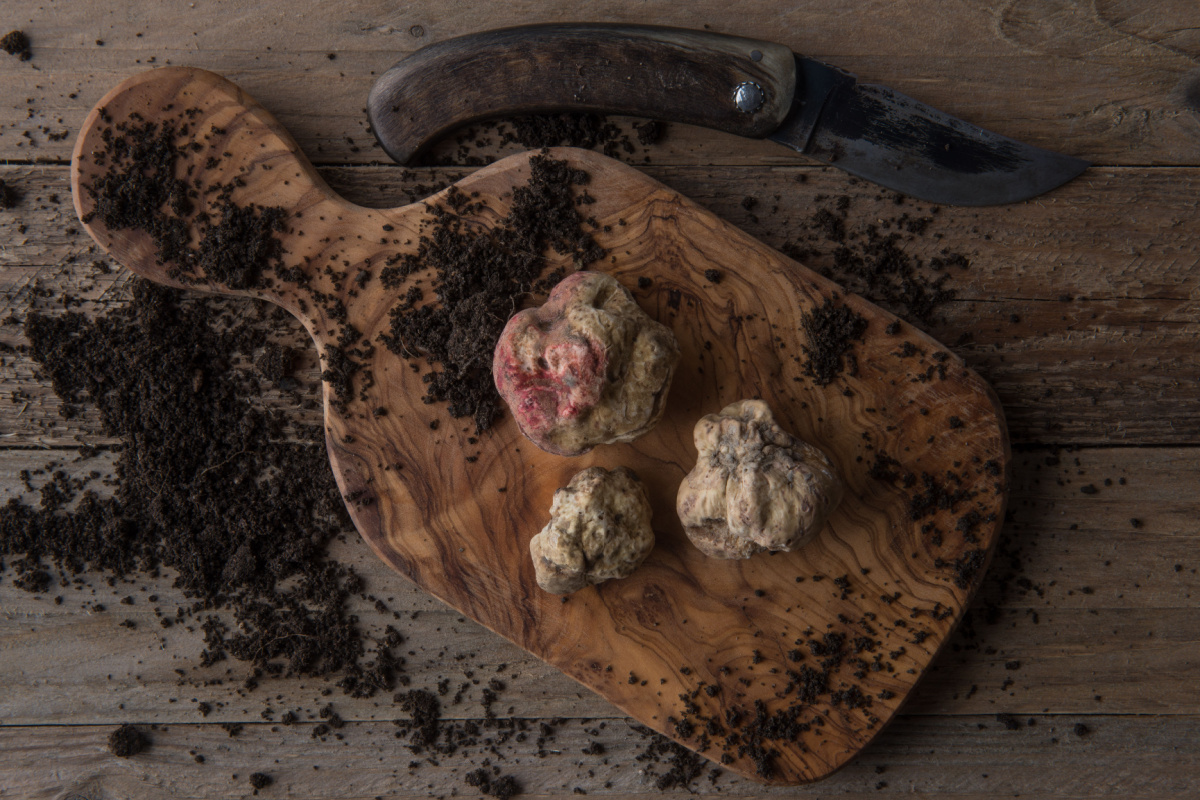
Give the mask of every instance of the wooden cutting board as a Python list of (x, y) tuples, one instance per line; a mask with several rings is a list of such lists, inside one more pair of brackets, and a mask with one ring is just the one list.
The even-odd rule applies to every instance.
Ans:
[[(642, 722), (748, 777), (780, 783), (805, 783), (830, 774), (862, 749), (890, 720), (945, 644), (985, 569), (1003, 519), (1010, 453), (999, 403), (985, 382), (934, 340), (863, 299), (850, 294), (630, 167), (588, 151), (555, 148), (551, 154), (589, 172), (596, 240), (615, 257), (595, 266), (620, 279), (649, 314), (674, 329), (683, 353), (662, 423), (642, 439), (572, 459), (545, 454), (523, 438), (508, 414), (473, 444), (474, 425), (450, 423), (444, 407), (422, 403), (425, 385), (407, 361), (378, 346), (368, 361), (374, 384), (360, 384), (346, 414), (332, 408), (333, 390), (325, 384), (326, 440), (336, 478), (358, 530), (384, 561), (428, 592), (555, 666)], [(186, 121), (198, 147), (178, 172), (203, 185), (237, 181), (233, 201), (286, 208), (283, 261), (308, 272), (310, 288), (275, 280), (273, 288), (234, 291), (214, 283), (211, 291), (267, 298), (297, 315), (323, 353), (338, 329), (312, 291), (343, 301), (349, 322), (373, 342), (398, 298), (374, 279), (362, 290), (352, 281), (336, 281), (319, 268), (333, 262), (354, 270), (415, 249), (428, 211), (421, 203), (384, 211), (358, 207), (333, 194), (270, 113), (228, 81), (200, 69), (168, 68), (137, 75), (108, 94), (86, 120), (74, 153), (72, 179), (77, 213), (87, 219), (105, 130), (127, 120)], [(847, 496), (817, 540), (799, 552), (728, 561), (707, 559), (686, 540), (674, 511), (676, 488), (695, 460), (692, 429), (699, 417), (749, 396), (765, 399), (785, 428), (828, 452), (848, 486)], [(564, 601), (537, 588), (527, 543), (546, 524), (552, 495), (578, 471), (592, 465), (631, 467), (644, 479), (652, 499), (657, 546), (633, 577), (578, 592)], [(801, 315), (830, 298), (853, 309), (870, 323), (854, 351), (858, 370), (819, 387), (803, 374)], [(457, 186), (485, 203), (471, 224), (488, 227), (506, 214), (512, 190), (528, 179), (530, 155), (508, 157), (465, 178)], [(150, 280), (173, 285), (148, 234), (107, 228), (93, 217), (87, 230), (115, 259)], [(717, 284), (704, 278), (710, 268), (723, 274)], [(201, 193), (197, 211), (217, 200)]]

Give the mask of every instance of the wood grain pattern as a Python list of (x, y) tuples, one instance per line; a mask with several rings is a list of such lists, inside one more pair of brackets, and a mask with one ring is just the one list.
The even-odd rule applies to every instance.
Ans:
[[(551, 151), (589, 173), (598, 241), (614, 255), (603, 267), (628, 286), (649, 275), (653, 286), (636, 294), (643, 307), (674, 330), (684, 352), (668, 412), (658, 429), (629, 446), (603, 448), (582, 459), (562, 459), (542, 453), (523, 440), (508, 417), (473, 448), (448, 424), (431, 435), (442, 409), (424, 404), (421, 378), (381, 347), (363, 358), (374, 379), (354, 388), (361, 396), (342, 414), (326, 384), (326, 439), (334, 471), (356, 526), (383, 560), (436, 596), (563, 670), (648, 725), (700, 748), (702, 736), (677, 727), (686, 693), (699, 720), (723, 720), (732, 708), (751, 715), (759, 700), (770, 714), (797, 703), (781, 685), (796, 662), (822, 655), (828, 683), (798, 716), (805, 733), (761, 743), (780, 751), (766, 777), (783, 783), (815, 780), (844, 764), (890, 720), (947, 637), (964, 608), (1000, 527), (1006, 493), (1007, 439), (997, 402), (985, 383), (930, 338), (785, 258), (668, 189), (625, 166), (586, 151)], [(378, 211), (355, 206), (332, 194), (266, 111), (225, 80), (204, 71), (170, 68), (135, 76), (108, 95), (91, 115), (77, 142), (73, 181), (77, 212), (88, 220), (93, 200), (85, 188), (105, 169), (96, 163), (107, 121), (187, 115), (200, 143), (192, 159), (198, 167), (213, 153), (233, 153), (202, 175), (210, 186), (239, 179), (234, 202), (286, 208), (285, 264), (308, 272), (310, 289), (271, 280), (235, 293), (267, 298), (297, 315), (323, 353), (340, 333), (332, 313), (311, 300), (317, 290), (344, 302), (352, 326), (374, 342), (397, 298), (375, 282), (359, 293), (321, 272), (324, 264), (377, 265), (392, 254), (414, 251), (426, 213), (421, 205)], [(802, 552), (731, 563), (706, 559), (687, 544), (672, 513), (675, 487), (695, 456), (690, 440), (694, 420), (737, 399), (758, 395), (767, 401), (787, 428), (828, 451), (849, 486), (848, 497), (817, 542)], [(632, 466), (653, 496), (658, 547), (632, 578), (578, 593), (565, 603), (536, 589), (527, 541), (541, 525), (553, 491), (591, 464)], [(870, 321), (864, 344), (856, 348), (858, 373), (820, 388), (801, 379), (798, 315), (832, 296)], [(505, 215), (511, 190), (526, 181), (529, 157), (520, 155), (477, 172), (457, 184), (486, 206), (468, 224), (486, 227)], [(118, 260), (145, 277), (175, 285), (148, 235), (139, 231), (109, 231), (93, 219), (88, 231)], [(876, 451), (899, 458), (902, 470), (922, 477), (909, 492), (867, 473)], [(720, 754), (733, 770), (755, 776), (753, 753), (727, 745)], [(920, 493), (934, 504), (929, 513), (909, 513)], [(844, 580), (832, 603), (822, 578)], [(726, 274), (717, 286), (703, 279), (710, 267)], [(946, 491), (964, 493), (956, 502), (936, 502)], [(905, 340), (917, 348), (916, 356), (900, 357)], [(833, 631), (847, 637), (834, 646), (826, 636)], [(789, 655), (809, 641), (812, 654)]]

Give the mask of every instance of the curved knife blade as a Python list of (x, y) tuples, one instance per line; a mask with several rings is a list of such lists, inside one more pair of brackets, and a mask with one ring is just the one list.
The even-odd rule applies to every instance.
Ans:
[(972, 206), (993, 205), (1019, 201), (1044, 193), (1074, 178), (1090, 166), (1090, 162), (1031, 146), (975, 126), (883, 86), (859, 84), (852, 74), (815, 60), (796, 56), (797, 80), (796, 99), (786, 120), (768, 138), (821, 161), (910, 196), (936, 203)]

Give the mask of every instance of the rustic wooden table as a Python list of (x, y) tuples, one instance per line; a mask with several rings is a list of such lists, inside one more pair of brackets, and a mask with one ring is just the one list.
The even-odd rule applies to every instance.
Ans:
[[(1093, 160), (1097, 166), (1063, 189), (1022, 205), (939, 211), (932, 236), (910, 243), (914, 253), (964, 252), (973, 263), (948, 284), (958, 295), (930, 330), (992, 382), (1006, 409), (1015, 454), (1010, 513), (1003, 542), (967, 622), (900, 716), (854, 763), (825, 781), (802, 789), (767, 789), (729, 774), (696, 782), (693, 791), (729, 795), (1152, 797), (1196, 795), (1200, 776), (1200, 647), (1197, 533), (1200, 426), (1194, 337), (1200, 334), (1200, 7), (1193, 3), (1080, 0), (772, 4), (595, 2), (567, 11), (551, 3), (479, 4), (460, 2), (285, 4), (267, 0), (175, 4), (168, 10), (137, 2), (36, 4), (6, 3), (0, 27), (24, 29), (34, 42), (31, 61), (0, 55), (0, 178), (24, 195), (17, 208), (0, 212), (0, 316), (22, 318), (37, 287), (81, 297), (86, 314), (102, 314), (126, 300), (132, 276), (100, 274), (71, 208), (67, 164), (77, 125), (105, 91), (139, 70), (170, 63), (204, 67), (230, 77), (277, 114), (337, 191), (360, 204), (394, 206), (419, 186), (467, 174), (467, 166), (400, 170), (373, 143), (363, 111), (369, 84), (396, 59), (425, 44), (475, 30), (539, 21), (621, 21), (701, 27), (784, 43), (1009, 136)], [(385, 698), (327, 697), (325, 681), (279, 679), (245, 691), (246, 667), (221, 665), (206, 684), (191, 667), (203, 643), (183, 626), (162, 629), (146, 603), (111, 611), (126, 589), (95, 580), (85, 588), (63, 588), (63, 603), (25, 592), (0, 573), (0, 797), (153, 798), (247, 795), (253, 771), (275, 778), (260, 794), (320, 798), (471, 795), (463, 776), (489, 757), (533, 796), (656, 794), (652, 765), (634, 759), (646, 744), (618, 711), (552, 669), (405, 584), (350, 534), (334, 547), (403, 618), (412, 686), (462, 679), (464, 664), (507, 676), (498, 709), (554, 725), (556, 754), (540, 759), (532, 742), (513, 739), (489, 754), (465, 750), (415, 771), (391, 720), (404, 716)], [(874, 196), (875, 190), (774, 146), (675, 124), (644, 170), (777, 248), (801, 235), (823, 195)], [(81, 474), (114, 461), (94, 410), (68, 420), (31, 360), (17, 353), (1, 367), (0, 476), (4, 497), (31, 497), (18, 474), (56, 459)], [(264, 719), (264, 709), (316, 708), (332, 700), (346, 725), (326, 741)], [(114, 758), (105, 743), (115, 724), (155, 725), (153, 748), (132, 760)], [(166, 577), (136, 581), (169, 608), (183, 601)], [(22, 327), (4, 320), (0, 343), (23, 345)], [(384, 622), (365, 600), (357, 610), (365, 627)], [(100, 456), (74, 463), (81, 441), (102, 447)], [(319, 380), (311, 357), (301, 377), (315, 394)], [(481, 716), (479, 704), (462, 703), (447, 716)], [(233, 739), (221, 723), (244, 725)]]

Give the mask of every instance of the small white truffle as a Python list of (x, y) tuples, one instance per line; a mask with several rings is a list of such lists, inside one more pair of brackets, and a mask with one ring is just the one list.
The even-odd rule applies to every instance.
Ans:
[(628, 577), (647, 557), (656, 543), (650, 521), (652, 512), (644, 485), (631, 469), (619, 467), (610, 472), (601, 467), (591, 467), (575, 475), (567, 486), (556, 491), (550, 511), (551, 521), (529, 543), (538, 583), (546, 592), (565, 594), (612, 579)]
[(790, 551), (813, 539), (842, 498), (844, 488), (830, 460), (817, 448), (781, 430), (765, 402), (746, 399), (702, 418), (695, 427), (694, 439), (698, 452), (697, 464), (683, 480), (677, 496), (677, 512), (691, 541), (708, 556), (719, 558), (746, 558), (763, 551)]

